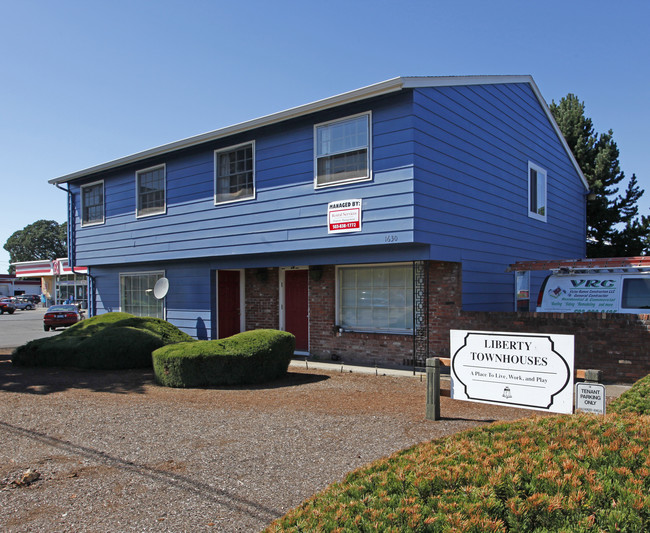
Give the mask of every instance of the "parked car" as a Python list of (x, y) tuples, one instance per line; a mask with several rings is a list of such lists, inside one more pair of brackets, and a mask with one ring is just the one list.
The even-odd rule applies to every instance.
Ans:
[(35, 309), (35, 305), (30, 299), (18, 296), (20, 297), (14, 297), (9, 301), (14, 305), (16, 309), (26, 310), (31, 310)]
[(41, 302), (41, 299), (39, 295), (27, 294), (21, 294), (23, 295), (18, 295), (17, 298), (24, 298), (30, 301), (30, 302), (36, 306), (37, 305)]
[(54, 330), (58, 327), (65, 327), (70, 326), (78, 322), (82, 319), (82, 314), (76, 305), (56, 305), (49, 307), (44, 316), (44, 331)]
[(1, 300), (0, 301), (0, 314), (2, 314), (6, 312), (9, 314), (13, 314), (14, 313), (16, 308), (13, 304), (9, 299), (3, 299)]

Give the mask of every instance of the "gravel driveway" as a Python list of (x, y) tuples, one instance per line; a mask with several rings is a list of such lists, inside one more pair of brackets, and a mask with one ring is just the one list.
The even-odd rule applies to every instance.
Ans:
[[(495, 420), (509, 420), (531, 415), (530, 411), (442, 399), (442, 421), (424, 420), (426, 384), (417, 377), (397, 377), (307, 369), (302, 365), (292, 366), (287, 378), (264, 387), (178, 390), (156, 386), (149, 371), (93, 372), (12, 367), (7, 354), (0, 356), (0, 530), (16, 532), (39, 531), (111, 532), (142, 531), (257, 531), (353, 469), (408, 446)], [(37, 480), (22, 477), (31, 469)]]

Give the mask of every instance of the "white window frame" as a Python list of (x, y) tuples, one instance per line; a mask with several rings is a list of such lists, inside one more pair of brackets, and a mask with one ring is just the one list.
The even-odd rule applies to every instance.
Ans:
[[(254, 200), (256, 197), (256, 149), (255, 140), (245, 142), (216, 150), (215, 149), (214, 156), (214, 205), (221, 205), (245, 201)], [(219, 154), (234, 151), (249, 145), (251, 146), (252, 154), (252, 195), (223, 201), (218, 201), (218, 193), (217, 189), (218, 175), (218, 160)]]
[[(80, 187), (80, 199), (81, 211), (80, 216), (81, 222), (81, 226), (84, 227), (100, 225), (105, 223), (106, 214), (105, 191), (104, 180), (99, 180), (91, 183), (85, 184)], [(85, 189), (96, 186), (101, 184), (102, 194), (102, 217), (101, 221), (97, 220), (97, 221), (88, 222), (84, 220), (85, 213), (84, 190)]]
[[(547, 193), (548, 187), (548, 178), (546, 170), (528, 160), (528, 172), (527, 176), (528, 190), (528, 217), (536, 219), (545, 222), (547, 221), (548, 209), (548, 197)], [(538, 181), (542, 175), (544, 180), (543, 187), (543, 192), (544, 198), (541, 204), (538, 197), (537, 201), (537, 205), (533, 206), (532, 203), (531, 170), (536, 171)], [(545, 210), (541, 215), (538, 211), (541, 206)]]
[[(340, 293), (341, 289), (340, 278), (340, 270), (348, 268), (363, 268), (386, 267), (412, 267), (412, 263), (406, 262), (397, 262), (393, 263), (352, 264), (348, 265), (337, 265), (335, 269), (335, 310), (336, 324), (346, 331), (351, 331), (367, 333), (413, 335), (413, 327), (404, 329), (377, 329), (360, 327), (348, 328), (341, 325), (341, 308)], [(411, 280), (411, 311), (414, 304), (414, 290)]]
[[(164, 214), (166, 214), (167, 202), (167, 198), (166, 183), (167, 181), (166, 164), (162, 164), (156, 165), (136, 171), (135, 188), (135, 196), (136, 203), (135, 207), (136, 211), (136, 218), (142, 218)], [(141, 214), (140, 211), (140, 196), (139, 189), (140, 177), (141, 175), (159, 169), (163, 169), (163, 190), (164, 200), (162, 208), (158, 211)]]
[[(120, 272), (118, 278), (118, 284), (119, 310), (122, 312), (130, 312), (125, 310), (124, 311), (122, 304), (123, 300), (122, 289), (122, 280), (124, 277), (137, 276), (154, 276), (159, 275), (162, 277), (166, 277), (166, 274), (164, 270), (159, 271), (140, 271)], [(161, 301), (162, 307), (162, 319), (166, 320), (167, 317), (166, 300), (164, 297)], [(153, 298), (153, 287), (151, 287), (152, 292), (151, 295)]]
[[(360, 113), (324, 122), (314, 125), (313, 133), (314, 183), (315, 189), (339, 186), (354, 183), (372, 180), (372, 114), (370, 110), (366, 112)], [(367, 154), (366, 153), (367, 163), (367, 171), (365, 176), (320, 184), (318, 182), (318, 132), (319, 128), (328, 126), (358, 118), (364, 116), (367, 118), (368, 133)], [(327, 155), (334, 155), (346, 153), (347, 152), (334, 152)]]

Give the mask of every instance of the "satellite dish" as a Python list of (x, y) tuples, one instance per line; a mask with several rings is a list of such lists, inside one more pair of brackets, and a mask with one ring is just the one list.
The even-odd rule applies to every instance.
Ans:
[(155, 298), (160, 300), (164, 298), (167, 294), (169, 290), (169, 279), (163, 277), (156, 281), (153, 289), (153, 293)]

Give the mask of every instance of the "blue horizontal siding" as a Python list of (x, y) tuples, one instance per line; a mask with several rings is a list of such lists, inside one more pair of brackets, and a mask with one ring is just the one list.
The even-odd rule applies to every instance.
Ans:
[(154, 262), (96, 267), (92, 269), (97, 296), (97, 314), (120, 310), (119, 291), (120, 274), (156, 271), (163, 271), (169, 282), (170, 288), (165, 300), (166, 319), (177, 327), (196, 338), (209, 338), (212, 330), (212, 278), (216, 269), (255, 268), (270, 266), (284, 266), (369, 263), (407, 261), (426, 258), (426, 247), (399, 244), (389, 246), (340, 248), (333, 252), (319, 251), (282, 254), (278, 252), (266, 255), (265, 258), (245, 256), (222, 257), (205, 260), (189, 260), (162, 263)]
[[(77, 263), (91, 266), (157, 260), (174, 260), (184, 257), (205, 257), (268, 253), (278, 250), (297, 250), (332, 249), (341, 246), (370, 246), (385, 242), (386, 233), (400, 232), (404, 241), (413, 239), (413, 153), (410, 97), (403, 95), (396, 99), (381, 99), (371, 108), (358, 106), (336, 112), (331, 111), (295, 122), (292, 127), (272, 127), (208, 145), (202, 149), (161, 159), (167, 165), (166, 213), (137, 219), (135, 213), (135, 174), (139, 167), (124, 168), (105, 176), (106, 224), (85, 228), (77, 226), (76, 245)], [(372, 180), (334, 187), (313, 189), (313, 130), (316, 123), (365, 111), (372, 111), (372, 138), (373, 166)], [(222, 147), (255, 140), (255, 199), (214, 206), (214, 150)], [(343, 235), (327, 235), (327, 203), (351, 198), (363, 198), (363, 232)]]
[[(165, 302), (166, 310), (166, 319), (187, 333), (197, 338), (204, 337), (204, 331), (211, 332), (210, 295), (210, 270), (208, 265), (190, 264), (168, 264), (162, 269), (170, 282), (170, 290)], [(119, 297), (119, 284), (120, 274), (155, 271), (161, 270), (161, 266), (156, 263), (134, 266), (110, 267), (101, 267), (93, 269), (97, 298), (97, 314), (116, 311), (121, 311)]]
[[(584, 188), (551, 123), (527, 83), (414, 89), (327, 111), (242, 134), (85, 180), (105, 179), (106, 224), (84, 228), (77, 223), (76, 242), (77, 264), (100, 267), (101, 275), (114, 276), (115, 269), (139, 268), (147, 263), (171, 269), (187, 295), (206, 288), (205, 269), (426, 259), (463, 262), (463, 301), (466, 309), (513, 309), (514, 278), (504, 268), (516, 260), (584, 256)], [(372, 180), (333, 187), (314, 189), (313, 125), (362, 112), (372, 112)], [(214, 150), (255, 140), (255, 199), (214, 206)], [(135, 177), (137, 170), (165, 162), (167, 173), (167, 202), (165, 214), (137, 219), (135, 215)], [(363, 202), (363, 232), (328, 235), (326, 222), (328, 201), (362, 198)], [(546, 223), (527, 217), (528, 160), (548, 171), (548, 219)], [(204, 312), (210, 305), (203, 295), (197, 300), (168, 300), (168, 313), (188, 332), (211, 326)], [(117, 293), (112, 289), (102, 292), (97, 305), (105, 311), (115, 306)], [(73, 192), (79, 193), (79, 184), (71, 185)], [(191, 264), (184, 273), (179, 264)]]
[[(513, 310), (514, 276), (504, 271), (508, 264), (520, 259), (575, 257), (584, 255), (584, 187), (545, 113), (527, 83), (506, 85), (430, 88), (414, 92), (415, 126), (415, 240), (432, 244), (431, 256), (439, 256), (455, 246), (461, 248), (459, 255), (463, 264), (463, 306), (469, 310), (491, 309)], [(530, 218), (527, 206), (528, 184), (528, 160), (538, 164), (548, 172), (547, 200), (548, 210), (546, 223)]]

